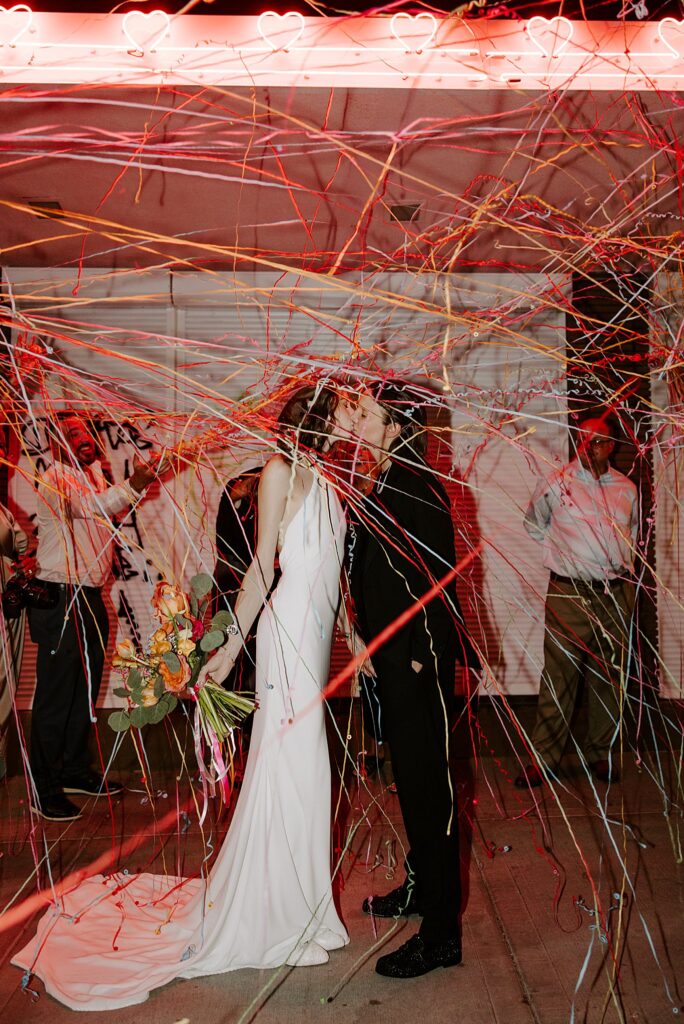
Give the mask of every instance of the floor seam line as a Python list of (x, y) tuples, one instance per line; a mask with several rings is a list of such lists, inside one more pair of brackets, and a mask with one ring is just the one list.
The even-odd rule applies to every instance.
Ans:
[(494, 897), (483, 870), (483, 865), (475, 855), (473, 860), (477, 866), (481, 881), (489, 903), (490, 909), (498, 927), (501, 936), (506, 947), (526, 1005), (535, 1024), (544, 1024), (535, 1006), (534, 1001), (523, 970), (516, 953), (502, 917), (496, 904)]

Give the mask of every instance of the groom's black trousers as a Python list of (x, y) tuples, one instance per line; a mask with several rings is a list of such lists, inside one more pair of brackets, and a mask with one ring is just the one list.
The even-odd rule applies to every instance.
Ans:
[(450, 736), (449, 719), (454, 685), (455, 661), (448, 657), (424, 666), (420, 673), (415, 673), (410, 664), (395, 658), (381, 649), (374, 654), (372, 660), (377, 673), (383, 725), (383, 738), (389, 743), (395, 780), (409, 845), (407, 865), (415, 877), (416, 891), (423, 915), (420, 935), (428, 944), (458, 937), (461, 894), (458, 825), (455, 788), (450, 779), (448, 749)]
[(69, 586), (50, 582), (56, 603), (52, 609), (29, 608), (30, 637), (38, 646), (35, 693), (32, 714), (30, 764), (38, 796), (44, 798), (61, 791), (61, 786), (87, 771), (90, 763), (89, 738), (91, 730), (90, 701), (96, 703), (101, 683), (109, 631), (107, 611), (99, 588)]

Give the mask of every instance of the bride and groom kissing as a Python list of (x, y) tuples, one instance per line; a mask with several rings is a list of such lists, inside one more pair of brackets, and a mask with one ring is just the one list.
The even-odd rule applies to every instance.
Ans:
[[(477, 668), (478, 657), (464, 627), (454, 582), (435, 588), (456, 564), (451, 513), (446, 492), (425, 461), (426, 431), (424, 404), (413, 389), (400, 383), (377, 382), (352, 400), (341, 387), (326, 382), (297, 389), (278, 416), (278, 453), (264, 466), (258, 486), (258, 543), (234, 607), (237, 626), (202, 671), (218, 682), (226, 679), (258, 615), (256, 658), (256, 711), (243, 783), (227, 836), (211, 870), (204, 877), (186, 879), (152, 874), (93, 876), (59, 898), (40, 920), (36, 935), (12, 961), (43, 979), (48, 993), (79, 1011), (112, 1009), (145, 1001), (150, 991), (176, 978), (190, 978), (244, 968), (305, 967), (324, 963), (350, 939), (333, 900), (331, 876), (331, 783), (322, 694), (327, 684), (333, 635), (339, 617), (352, 652), (376, 678), (385, 738), (390, 745), (396, 785), (409, 846), (406, 881), (396, 890), (364, 899), (363, 911), (376, 917), (423, 916), (417, 935), (377, 961), (377, 973), (392, 978), (413, 977), (461, 962), (458, 821), (449, 763), (450, 714), (456, 661)], [(339, 595), (348, 529), (351, 536), (349, 574), (354, 617), (353, 628)], [(353, 485), (334, 457), (338, 441), (358, 465)], [(364, 644), (382, 634), (384, 641), (367, 660)], [(282, 573), (271, 594), (276, 556)], [(434, 588), (432, 600), (420, 600)]]

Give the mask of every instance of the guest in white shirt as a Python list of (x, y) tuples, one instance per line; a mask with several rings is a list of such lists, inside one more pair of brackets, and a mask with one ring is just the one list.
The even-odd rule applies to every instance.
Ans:
[(111, 576), (115, 535), (111, 517), (129, 511), (142, 497), (143, 491), (155, 479), (156, 471), (136, 457), (132, 475), (121, 485), (109, 485), (99, 461), (97, 446), (84, 420), (72, 413), (60, 416), (51, 426), (54, 462), (40, 478), (37, 491), (38, 561), (37, 577), (48, 585), (54, 600), (54, 608), (29, 608), (30, 636), (38, 646), (36, 687), (32, 716), (30, 761), (33, 779), (32, 810), (48, 820), (65, 821), (77, 819), (82, 813), (66, 794), (102, 795), (120, 793), (121, 786), (89, 768), (88, 740), (101, 681), (109, 632), (108, 617), (101, 591)]
[(544, 661), (532, 746), (538, 763), (527, 765), (515, 781), (519, 788), (540, 786), (544, 771), (556, 772), (564, 752), (583, 668), (588, 690), (588, 728), (584, 753), (592, 773), (603, 782), (619, 780), (619, 772), (611, 753), (619, 727), (629, 661), (629, 627), (634, 604), (633, 566), (638, 524), (638, 502), (635, 484), (608, 464), (615, 445), (612, 423), (605, 418), (588, 418), (579, 423), (576, 459), (538, 486), (525, 516), (526, 531), (543, 545), (543, 562), (550, 574), (545, 613)]

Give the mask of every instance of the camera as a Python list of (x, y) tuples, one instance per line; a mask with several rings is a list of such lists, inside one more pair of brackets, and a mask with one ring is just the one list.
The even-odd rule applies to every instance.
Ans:
[(2, 595), (2, 609), (6, 619), (15, 619), (19, 617), (24, 609), (30, 607), (41, 609), (50, 609), (56, 607), (58, 601), (58, 597), (47, 583), (23, 572), (17, 572), (9, 580)]

